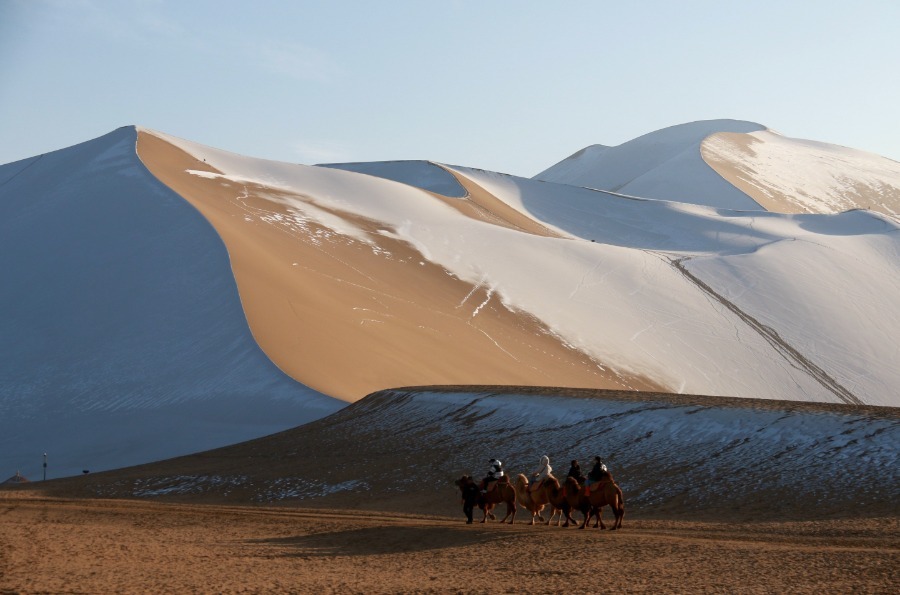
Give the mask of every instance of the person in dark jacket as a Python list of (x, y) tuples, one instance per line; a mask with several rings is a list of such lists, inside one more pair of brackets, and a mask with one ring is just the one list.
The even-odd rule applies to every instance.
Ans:
[(606, 478), (609, 474), (607, 466), (603, 462), (600, 456), (594, 456), (594, 463), (593, 467), (589, 473), (586, 480), (585, 485), (588, 486), (601, 481)]
[(463, 511), (467, 519), (466, 524), (472, 524), (473, 520), (473, 510), (477, 502), (480, 495), (478, 486), (472, 478), (467, 478), (467, 481), (460, 486), (463, 500)]
[(577, 460), (572, 460), (570, 468), (567, 474), (567, 478), (571, 477), (575, 478), (579, 485), (583, 485), (586, 479)]
[(502, 464), (499, 460), (492, 458), (489, 462), (490, 466), (486, 476), (482, 482), (482, 493), (485, 493), (492, 487), (493, 483), (501, 479), (504, 475)]

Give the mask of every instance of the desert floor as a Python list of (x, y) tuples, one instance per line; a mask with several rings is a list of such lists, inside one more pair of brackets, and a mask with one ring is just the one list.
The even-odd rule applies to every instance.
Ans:
[(466, 525), (461, 512), (458, 518), (389, 513), (111, 500), (55, 499), (30, 491), (0, 491), (0, 593), (105, 593), (118, 592), (221, 593), (286, 592), (395, 593), (692, 592), (900, 593), (900, 519), (895, 517), (801, 522), (745, 523), (627, 518), (620, 532), (526, 525), (523, 511), (513, 526), (494, 523)]

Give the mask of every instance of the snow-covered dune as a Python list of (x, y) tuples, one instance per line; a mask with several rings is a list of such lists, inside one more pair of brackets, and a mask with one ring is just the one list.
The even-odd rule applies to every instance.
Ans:
[(881, 212), (900, 220), (900, 163), (871, 153), (825, 143), (786, 137), (770, 130), (742, 133), (719, 132), (704, 139), (701, 148), (702, 158), (727, 180), (742, 190), (769, 211), (788, 213), (835, 213), (858, 208)]
[[(468, 191), (462, 198), (442, 197), (419, 190), (438, 176), (431, 165), (404, 166), (404, 179), (415, 186), (373, 176), (387, 166), (374, 164), (366, 174), (270, 162), (242, 157), (155, 133), (147, 133), (217, 170), (205, 173), (186, 166), (181, 175), (188, 195), (192, 181), (215, 180), (218, 192), (256, 201), (242, 212), (248, 224), (287, 227), (296, 248), (311, 235), (303, 226), (319, 225), (316, 243), (334, 255), (342, 244), (358, 245), (365, 257), (348, 253), (340, 258), (367, 274), (353, 286), (378, 293), (378, 281), (386, 276), (394, 280), (382, 295), (398, 295), (412, 282), (423, 288), (449, 276), (462, 282), (454, 307), (417, 297), (434, 314), (450, 315), (477, 292), (483, 292), (468, 310), (471, 322), (483, 320), (486, 305), (493, 303), (514, 320), (537, 320), (545, 330), (627, 384), (641, 377), (673, 392), (831, 402), (895, 404), (900, 360), (891, 338), (900, 328), (900, 313), (889, 305), (898, 294), (897, 225), (888, 219), (865, 212), (798, 216), (725, 210), (690, 204), (637, 199), (464, 168), (443, 166)], [(434, 368), (435, 358), (446, 363), (464, 344), (458, 335), (422, 350), (427, 331), (391, 334), (408, 319), (409, 310), (386, 308), (384, 300), (373, 310), (364, 292), (349, 299), (368, 313), (350, 327), (341, 325), (347, 314), (318, 308), (328, 334), (340, 327), (344, 343), (364, 348), (355, 366), (377, 361), (376, 343), (405, 355), (399, 368), (378, 361), (384, 385), (419, 384), (431, 378), (440, 383), (481, 383), (486, 374), (477, 363), (518, 362), (521, 338), (487, 331), (494, 341), (474, 359), (456, 361), (456, 375)], [(767, 290), (762, 295), (712, 270), (712, 262), (733, 271), (731, 256), (752, 255), (765, 247), (782, 269), (763, 264), (742, 277)], [(317, 354), (286, 358), (296, 362), (294, 377), (327, 391), (307, 370), (312, 360), (332, 378), (351, 379), (320, 349)], [(293, 315), (276, 317), (272, 332), (254, 331), (274, 360), (297, 349), (277, 345)], [(383, 268), (395, 265), (400, 246), (412, 251), (403, 258), (438, 266), (437, 275), (396, 276)], [(277, 290), (294, 300), (311, 286), (306, 282)], [(520, 384), (554, 384), (549, 364), (539, 364), (548, 374)], [(840, 262), (839, 275), (806, 275)], [(699, 147), (699, 131), (687, 128), (679, 134)], [(864, 271), (844, 271), (856, 259), (868, 263)], [(247, 306), (253, 283), (244, 283), (238, 278)], [(796, 258), (793, 241), (805, 245), (804, 258)], [(348, 295), (345, 288), (330, 287), (331, 298)], [(370, 335), (366, 320), (375, 321), (377, 331)], [(879, 312), (878, 316), (860, 316), (858, 312)]]
[(622, 388), (661, 387), (637, 370), (619, 370), (579, 350), (536, 317), (516, 309), (495, 287), (480, 260), (519, 269), (513, 247), (533, 236), (495, 220), (467, 198), (443, 197), (406, 184), (353, 172), (247, 158), (150, 131), (142, 131), (139, 150), (153, 172), (203, 212), (221, 234), (229, 250), (243, 304), (255, 336), (270, 358), (295, 378), (323, 392), (353, 401), (384, 387), (417, 384), (512, 384)]
[[(0, 167), (0, 309), (0, 465), (34, 476), (42, 452), (50, 452), (55, 475), (142, 462), (246, 439), (321, 417), (366, 395), (389, 387), (421, 385), (497, 385), (582, 387), (898, 407), (900, 379), (900, 226), (896, 218), (865, 210), (826, 214), (784, 214), (767, 211), (705, 162), (707, 140), (752, 134), (768, 143), (761, 125), (715, 120), (667, 129), (622, 145), (586, 151), (535, 180), (423, 161), (307, 166), (240, 156), (150, 130), (127, 128), (72, 148)], [(885, 165), (879, 186), (889, 198), (892, 172)], [(784, 180), (769, 176), (784, 196), (794, 193)]]
[(298, 384), (278, 370), (259, 349), (247, 327), (224, 246), (213, 228), (187, 203), (148, 173), (135, 154), (135, 128), (123, 128), (84, 144), (0, 167), (0, 438), (0, 469), (19, 469), (30, 479), (41, 478), (42, 453), (47, 452), (49, 477), (119, 467), (233, 443), (297, 425), (336, 411), (343, 403)]
[[(351, 212), (377, 224), (413, 248), (422, 260), (432, 262), (473, 287), (484, 287), (508, 309), (540, 320), (552, 333), (616, 374), (647, 378), (671, 391), (735, 396), (893, 405), (900, 364), (892, 337), (900, 326), (900, 313), (889, 305), (900, 293), (897, 264), (898, 228), (892, 221), (870, 213), (792, 216), (761, 211), (736, 211), (665, 201), (638, 199), (467, 168), (443, 166), (468, 190), (466, 198), (438, 202), (406, 185), (371, 177), (385, 169), (374, 164), (364, 177), (247, 159), (173, 140), (225, 173), (226, 178), (313, 198), (318, 210), (294, 203), (295, 212), (347, 236), (340, 227), (316, 214), (326, 207), (327, 213)], [(490, 212), (472, 218), (446, 207), (477, 195)], [(435, 172), (406, 168), (406, 181), (424, 187)], [(510, 212), (542, 226), (544, 234), (513, 224)], [(737, 263), (760, 262), (753, 270), (730, 278), (720, 271), (734, 271)], [(382, 234), (367, 238), (388, 254)], [(836, 266), (840, 274), (808, 274)], [(769, 258), (752, 257), (764, 248)], [(385, 329), (396, 322), (381, 319)], [(853, 268), (856, 259), (868, 266)]]
[(871, 153), (821, 142), (790, 138), (755, 123), (730, 120), (711, 120), (683, 124), (656, 131), (614, 147), (595, 145), (585, 148), (536, 175), (533, 179), (610, 191), (626, 195), (743, 210), (765, 210), (782, 213), (837, 213), (853, 209), (869, 209), (897, 218), (900, 211), (900, 163)]
[(499, 458), (511, 475), (534, 471), (541, 456), (549, 455), (556, 477), (564, 478), (572, 458), (589, 471), (593, 456), (602, 456), (624, 491), (628, 518), (714, 515), (762, 522), (785, 516), (798, 519), (846, 514), (849, 506), (858, 515), (894, 514), (900, 493), (900, 463), (896, 446), (900, 437), (900, 412), (892, 409), (598, 391), (556, 391), (490, 387), (444, 389), (413, 388), (378, 392), (327, 418), (275, 436), (192, 457), (90, 478), (58, 486), (61, 494), (76, 488), (90, 496), (233, 500), (322, 506), (427, 511), (459, 515), (458, 496), (451, 481), (466, 473), (483, 478), (490, 458)]
[(322, 164), (318, 166), (357, 172), (395, 181), (450, 197), (461, 198), (465, 197), (465, 190), (454, 177), (445, 169), (434, 163), (426, 161), (389, 161), (385, 162), (365, 162)]
[[(640, 329), (640, 336), (650, 332), (653, 355), (680, 370), (693, 369), (706, 377), (730, 369), (731, 379), (719, 376), (709, 384), (685, 371), (678, 389), (690, 392), (793, 399), (805, 393), (813, 400), (826, 400), (796, 386), (795, 374), (764, 373), (774, 381), (766, 386), (745, 384), (742, 362), (755, 361), (766, 370), (786, 364), (791, 370), (804, 369), (803, 376), (816, 378), (820, 388), (843, 401), (898, 406), (894, 388), (900, 385), (900, 352), (894, 339), (900, 327), (900, 309), (894, 305), (900, 297), (900, 228), (888, 217), (860, 210), (830, 215), (788, 215), (758, 211), (735, 211), (646, 199), (631, 199), (607, 193), (459, 167), (453, 169), (520, 211), (538, 219), (555, 230), (595, 242), (639, 249), (644, 257), (649, 252), (686, 274), (683, 280), (652, 281), (672, 303), (650, 306), (642, 294), (634, 295), (626, 288), (582, 287), (578, 293), (595, 304), (616, 304), (624, 294), (634, 311), (654, 313)], [(625, 329), (608, 319), (601, 326), (610, 343), (625, 352), (637, 337)], [(696, 312), (692, 296), (680, 301), (678, 293), (700, 289), (715, 307), (725, 307), (720, 320), (709, 312)], [(682, 323), (690, 319), (704, 329), (705, 338), (692, 340), (682, 327), (670, 336), (657, 326)], [(659, 353), (665, 344), (690, 345), (696, 354)], [(760, 353), (749, 355), (741, 349), (754, 344), (751, 335), (770, 345)], [(716, 365), (698, 364), (699, 353), (716, 353)], [(718, 332), (727, 337), (729, 328), (740, 335), (739, 340), (717, 342)], [(628, 353), (629, 361), (641, 361), (641, 353)], [(605, 286), (616, 277), (606, 275)], [(735, 363), (730, 368), (723, 363), (727, 359)]]
[(601, 150), (586, 148), (536, 175), (534, 179), (611, 191), (628, 195), (743, 210), (761, 208), (751, 197), (724, 179), (702, 160), (700, 148), (704, 140), (712, 134), (720, 132), (746, 133), (765, 129), (760, 124), (731, 120), (709, 120), (677, 125), (647, 134), (615, 147), (606, 147)]

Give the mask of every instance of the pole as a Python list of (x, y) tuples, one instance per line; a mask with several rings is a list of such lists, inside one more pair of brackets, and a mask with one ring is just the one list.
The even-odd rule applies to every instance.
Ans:
[(46, 481), (47, 465), (47, 452), (43, 453), (43, 480)]

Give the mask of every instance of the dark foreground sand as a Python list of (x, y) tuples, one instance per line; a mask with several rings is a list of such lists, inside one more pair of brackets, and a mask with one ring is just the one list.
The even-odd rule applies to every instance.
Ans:
[(900, 547), (897, 518), (742, 524), (738, 523), (628, 519), (620, 532), (524, 525), (466, 525), (462, 518), (388, 513), (228, 506), (112, 500), (50, 499), (32, 491), (0, 491), (0, 593), (109, 593), (430, 593), (459, 592), (510, 593), (585, 592), (900, 593)]

